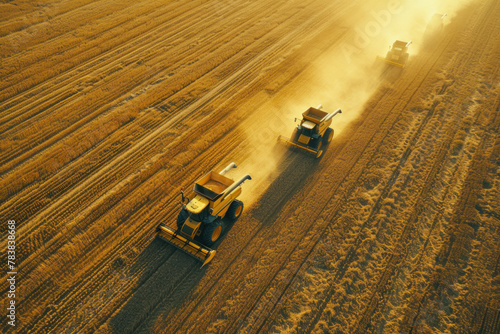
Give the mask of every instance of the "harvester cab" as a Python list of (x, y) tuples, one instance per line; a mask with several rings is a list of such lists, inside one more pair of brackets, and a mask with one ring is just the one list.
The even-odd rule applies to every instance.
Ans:
[(443, 21), (447, 15), (447, 13), (443, 14), (434, 13), (427, 24), (426, 29), (424, 36), (432, 33), (437, 32), (443, 29), (444, 25)]
[(331, 142), (334, 132), (330, 126), (332, 122), (332, 118), (337, 114), (343, 112), (339, 109), (333, 113), (328, 113), (322, 110), (322, 106), (320, 105), (315, 108), (311, 107), (301, 114), (303, 117), (298, 126), (294, 130), (290, 139), (280, 136), (279, 135), (278, 139), (293, 147), (299, 148), (314, 154), (317, 159), (323, 154), (322, 145)]
[(408, 48), (412, 41), (407, 42), (396, 40), (388, 52), (385, 58), (378, 57), (376, 58), (382, 60), (390, 65), (401, 67), (404, 67), (409, 57)]
[(446, 13), (442, 14), (434, 13), (428, 22), (424, 33), (424, 41), (431, 43), (433, 43), (442, 31), (444, 27), (444, 20), (447, 15)]
[(224, 228), (223, 219), (226, 218), (234, 222), (239, 218), (243, 209), (243, 203), (236, 198), (241, 194), (241, 185), (247, 180), (251, 180), (250, 175), (246, 175), (236, 182), (224, 175), (237, 165), (232, 163), (219, 173), (212, 171), (197, 181), (194, 186), (194, 195), (192, 199), (187, 198), (181, 189), (181, 202), (182, 206), (177, 219), (177, 230), (162, 223), (157, 228), (158, 234), (162, 239), (202, 261), (204, 265), (212, 260), (216, 251), (210, 248), (219, 240)]

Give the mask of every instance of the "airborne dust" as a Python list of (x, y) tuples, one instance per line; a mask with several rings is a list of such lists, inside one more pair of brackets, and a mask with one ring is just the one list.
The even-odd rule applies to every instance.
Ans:
[[(276, 140), (279, 135), (289, 138), (297, 122), (301, 119), (301, 115), (307, 108), (322, 105), (324, 111), (331, 113), (340, 108), (342, 113), (335, 116), (331, 126), (335, 132), (334, 139), (337, 143), (349, 139), (342, 136), (343, 131), (362, 114), (366, 103), (378, 88), (385, 86), (389, 88), (404, 69), (389, 68), (375, 57), (384, 57), (395, 40), (411, 41), (409, 48), (409, 65), (413, 57), (417, 57), (429, 35), (429, 27), (433, 16), (442, 16), (442, 30), (447, 26), (462, 7), (475, 0), (426, 0), (417, 2), (409, 0), (397, 0), (395, 1), (379, 1), (379, 7), (375, 10), (364, 10), (363, 5), (358, 3), (360, 19), (356, 22), (344, 21), (339, 23), (347, 32), (324, 53), (309, 64), (309, 69), (300, 75), (251, 116), (254, 120), (251, 126), (245, 128), (247, 144), (252, 153), (249, 158), (239, 164), (239, 173), (250, 173), (253, 179), (252, 184), (245, 187), (242, 198), (248, 205), (257, 198), (287, 165), (283, 160), (283, 151), (275, 146), (281, 144)], [(434, 35), (440, 31), (431, 31)]]

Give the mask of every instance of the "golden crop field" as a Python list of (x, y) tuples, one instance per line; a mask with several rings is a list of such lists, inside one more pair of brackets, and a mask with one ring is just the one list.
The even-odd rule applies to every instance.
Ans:
[[(15, 220), (15, 266), (2, 271), (2, 332), (7, 333), (500, 333), (500, 19), (499, 0), (368, 0), (254, 0), (155, 0), (16, 0), (0, 2), (0, 215), (2, 219), (0, 253), (7, 269), (10, 221)], [(191, 199), (193, 184), (210, 170), (219, 171), (233, 161), (237, 166), (230, 177), (253, 176), (242, 187), (243, 215), (235, 222), (226, 221), (215, 259), (206, 266), (155, 235), (160, 222), (175, 228), (182, 188)], [(318, 160), (301, 149), (290, 148), (277, 140), (279, 134), (289, 138), (303, 111), (320, 104), (327, 113), (342, 109), (333, 119), (334, 138)], [(411, 41), (408, 60), (403, 68), (382, 61), (394, 40)], [(15, 321), (8, 317), (11, 301), (15, 302)], [(5, 284), (15, 270), (15, 283)]]

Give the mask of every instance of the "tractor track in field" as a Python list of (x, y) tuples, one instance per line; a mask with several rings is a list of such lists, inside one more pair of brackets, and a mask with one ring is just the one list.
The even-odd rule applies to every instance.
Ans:
[[(447, 151), (443, 151), (441, 155), (442, 157), (444, 153), (445, 152)], [(314, 321), (310, 322), (313, 324), (316, 322)], [(309, 332), (306, 328), (305, 332)], [(315, 312), (316, 315), (320, 313), (316, 312)], [(427, 182), (428, 186), (430, 185), (429, 181), (428, 184)], [(383, 198), (383, 196), (379, 197), (382, 198)], [(444, 145), (445, 147), (447, 146), (445, 145)], [(435, 166), (437, 166), (436, 164)], [(309, 329), (311, 329), (310, 327)], [(452, 130), (453, 132), (453, 129)]]
[[(213, 91), (211, 95), (213, 96), (213, 94), (214, 96)], [(184, 112), (184, 114), (187, 114), (187, 112)], [(172, 120), (169, 122), (174, 122)], [(235, 77), (234, 75), (233, 77)], [(143, 142), (145, 142), (144, 140)], [(227, 81), (226, 80), (226, 82), (227, 82)], [(198, 106), (199, 106), (199, 105), (198, 104)], [(192, 107), (192, 109), (193, 109), (193, 108)], [(191, 110), (191, 109), (190, 108), (190, 110)], [(179, 117), (178, 116), (178, 118), (179, 118)]]
[[(499, 305), (492, 290), (498, 280), (498, 205), (495, 201), (500, 185), (498, 156), (499, 42), (499, 25), (494, 19), (500, 7), (494, 0), (452, 14), (436, 44), (413, 55), (403, 71), (379, 71), (380, 79), (362, 85), (337, 67), (361, 27), (388, 8), (385, 0), (363, 5), (336, 0), (327, 6), (321, 1), (211, 1), (182, 3), (170, 1), (82, 1), (75, 4), (62, 0), (27, 16), (33, 26), (25, 31), (18, 25), (28, 5), (18, 9), (5, 3), (8, 15), (0, 20), (0, 44), (31, 33), (16, 54), (14, 44), (2, 50), (0, 120), (0, 216), (16, 220), (21, 294), (17, 301), (20, 333), (62, 332), (75, 333), (223, 333), (414, 332), (467, 330), (494, 334), (499, 329)], [(209, 169), (219, 170), (233, 160), (239, 167), (234, 176), (250, 173), (254, 179), (244, 185), (245, 214), (234, 224), (228, 223), (213, 262), (202, 269), (194, 259), (154, 237), (154, 228), (161, 222), (173, 226), (178, 213), (179, 189), (189, 187)], [(269, 137), (287, 130), (285, 119), (299, 115), (295, 105), (319, 103), (333, 109), (338, 103), (348, 120), (320, 161), (276, 145)], [(365, 86), (371, 91), (357, 117), (349, 116), (349, 97)], [(341, 77), (349, 87), (343, 95), (334, 93)], [(357, 71), (375, 75), (376, 70), (361, 66)], [(321, 85), (323, 73), (336, 73)], [(81, 13), (89, 13), (86, 22), (78, 20)]]
[[(460, 262), (459, 257), (464, 256), (464, 252), (448, 252), (447, 249), (451, 249), (456, 244), (460, 243), (464, 245), (470, 245), (471, 240), (470, 236), (471, 234), (469, 229), (473, 228), (470, 224), (474, 225), (475, 223), (468, 220), (469, 216), (461, 210), (465, 207), (465, 211), (470, 210), (474, 203), (465, 205), (459, 209), (459, 211), (454, 213), (454, 217), (451, 225), (447, 232), (452, 234), (454, 236), (450, 244), (444, 245), (439, 251), (439, 255), (441, 258), (443, 253), (448, 253), (446, 258), (437, 260), (442, 264)], [(443, 286), (438, 278), (433, 282), (429, 283), (429, 284), (424, 291), (418, 307), (414, 313), (415, 314), (409, 326), (409, 332), (412, 333), (413, 329), (417, 327), (417, 321), (419, 318), (423, 305), (425, 305), (425, 300), (430, 295), (437, 292), (435, 290), (443, 290)], [(485, 158), (489, 158), (484, 154), (486, 143), (488, 139), (488, 135), (480, 144), (472, 159), (472, 164), (481, 168), (479, 161)], [(475, 179), (479, 174), (469, 173), (467, 177), (466, 183), (470, 186), (474, 183), (478, 184), (482, 181)], [(460, 201), (468, 201), (473, 186), (461, 196)], [(499, 129), (498, 118), (498, 113), (494, 118), (492, 124), (496, 124), (496, 129)], [(460, 226), (469, 225), (465, 232)], [(475, 121), (477, 122), (481, 115), (478, 115)], [(464, 222), (462, 217), (466, 217)], [(499, 328), (498, 325), (493, 327)], [(458, 225), (454, 227), (452, 224)], [(469, 239), (464, 241), (463, 239)], [(451, 278), (446, 278), (447, 280)]]
[[(253, 234), (254, 236), (259, 233), (261, 232), (262, 227), (261, 227), (254, 233)], [(266, 235), (262, 237), (260, 238), (263, 239), (268, 240), (271, 235)], [(177, 328), (169, 328), (169, 330), (174, 331), (174, 332), (179, 329)], [(310, 227), (306, 229), (305, 233), (307, 234), (309, 231)], [(188, 315), (187, 314), (186, 319), (190, 317), (190, 315)], [(410, 86), (411, 86), (411, 83), (407, 85)], [(384, 95), (382, 95), (381, 97), (382, 99)], [(320, 209), (320, 212), (324, 210)], [(265, 225), (265, 222), (263, 222), (263, 225)], [(280, 268), (280, 270), (282, 269), (284, 268)], [(253, 236), (252, 238), (249, 239), (253, 239)], [(418, 89), (418, 88), (419, 87), (415, 88)], [(234, 329), (235, 328), (231, 329), (234, 330)], [(231, 262), (230, 265), (232, 264)], [(305, 189), (304, 191), (306, 191)], [(299, 267), (300, 269), (300, 266)], [(181, 322), (182, 324), (182, 321)]]
[[(304, 264), (304, 263), (308, 258), (307, 256), (299, 266), (298, 264), (298, 268), (301, 268)], [(326, 227), (322, 229), (322, 233), (320, 229), (320, 235), (321, 235), (325, 232), (327, 227), (329, 226), (324, 226)], [(392, 178), (390, 178), (394, 181), (398, 174), (399, 173), (394, 173)], [(338, 183), (341, 184), (345, 182), (346, 178), (344, 178)], [(325, 206), (319, 211), (322, 212), (325, 210), (327, 204), (325, 204)], [(390, 189), (391, 185), (390, 181), (386, 189)], [(349, 259), (347, 258), (345, 262), (346, 265), (349, 261)], [(305, 332), (310, 332), (310, 327), (309, 330), (305, 328)], [(352, 252), (356, 252), (356, 247), (354, 247)], [(311, 324), (315, 324), (317, 322), (312, 320)], [(359, 179), (358, 177), (358, 180), (354, 180), (353, 183), (355, 183), (360, 180)], [(321, 315), (321, 312), (317, 312), (317, 316)], [(311, 246), (311, 252), (312, 250), (316, 244), (314, 244), (312, 248)], [(280, 271), (284, 269), (285, 268), (281, 266)], [(310, 226), (309, 229), (305, 232), (308, 233), (311, 227)], [(341, 270), (340, 268), (339, 273), (343, 272), (342, 268)], [(291, 279), (287, 284), (288, 286), (291, 282)], [(392, 123), (394, 124), (398, 121), (396, 120)], [(336, 279), (340, 279), (342, 277), (336, 277)], [(386, 95), (385, 94), (380, 97), (382, 98)], [(320, 307), (320, 311), (323, 308), (325, 307)], [(295, 275), (290, 276), (294, 278)], [(329, 299), (325, 299), (325, 304), (327, 300)], [(370, 162), (366, 163), (370, 165)], [(379, 197), (383, 199), (383, 196)], [(320, 238), (318, 240), (322, 238), (320, 236)], [(295, 270), (298, 271), (299, 269)], [(263, 293), (262, 291), (261, 296)], [(425, 123), (422, 124), (425, 125)], [(351, 166), (354, 167), (354, 165)], [(409, 86), (411, 85), (410, 83)]]
[[(78, 299), (74, 297), (80, 295), (85, 296), (88, 290), (88, 282), (77, 282), (71, 289), (74, 293), (71, 300), (68, 301), (74, 304), (67, 305), (59, 304), (60, 307), (66, 309), (69, 314), (75, 307), (75, 302), (78, 303)], [(115, 259), (103, 259), (103, 261), (98, 263), (93, 264), (93, 270), (97, 276), (95, 281), (103, 283), (100, 284), (105, 284), (105, 279), (100, 279), (99, 275), (103, 275), (99, 268), (110, 266)], [(133, 233), (128, 238), (121, 240), (119, 244), (114, 244), (114, 249), (117, 249), (111, 253), (122, 254), (122, 249), (126, 249), (128, 243), (133, 236)], [(124, 233), (117, 230), (112, 230), (108, 232), (100, 234), (101, 238), (101, 242), (107, 242), (106, 239), (110, 242), (115, 239), (115, 235)], [(121, 219), (123, 221), (133, 221), (139, 217), (138, 211), (133, 211)], [(32, 300), (36, 300), (36, 295), (29, 296)], [(91, 243), (90, 247), (99, 247), (96, 245), (92, 245)], [(141, 227), (147, 229), (148, 225)], [(49, 323), (48, 326), (53, 326), (54, 324)], [(45, 292), (40, 295), (42, 296), (47, 293)], [(161, 221), (159, 218), (154, 221)], [(168, 260), (168, 258), (162, 258), (164, 260)], [(100, 217), (91, 217), (95, 219)], [(150, 238), (145, 239), (150, 241)], [(92, 276), (87, 274), (88, 277)], [(104, 316), (105, 314), (99, 315)]]
[[(385, 200), (393, 189), (394, 184), (400, 176), (401, 169), (405, 168), (409, 155), (412, 153), (414, 144), (419, 140), (422, 135), (424, 130), (428, 128), (427, 124), (434, 115), (436, 105), (433, 105), (431, 109), (426, 112), (424, 119), (420, 121), (416, 130), (411, 134), (412, 138), (408, 139), (409, 143), (407, 147), (402, 154), (398, 165), (392, 170), (391, 175), (372, 207), (370, 214), (359, 230), (364, 230), (368, 223), (372, 222), (378, 214)], [(345, 258), (341, 263), (337, 272), (331, 282), (334, 283), (342, 279), (346, 273), (347, 269), (351, 264), (363, 240), (361, 233), (357, 235), (352, 247)], [(417, 87), (411, 81), (396, 100), (401, 100), (402, 96), (410, 86), (414, 92), (404, 101), (409, 101), (399, 110), (405, 110), (413, 98), (416, 92), (420, 90), (422, 85), (429, 74), (433, 70), (436, 63), (440, 58), (446, 47), (443, 47), (438, 56), (431, 59), (431, 63)], [(306, 333), (311, 332), (316, 325), (335, 292), (335, 284), (332, 284), (326, 295), (321, 304), (315, 312), (315, 317), (309, 322), (309, 326), (304, 329)], [(433, 178), (436, 174), (442, 160), (447, 152), (447, 150), (442, 149), (434, 161), (433, 167), (425, 179), (426, 188), (429, 188), (434, 182)], [(373, 313), (366, 311), (363, 316), (360, 316), (360, 321), (355, 332), (364, 333), (361, 326), (366, 325), (370, 318), (367, 316)], [(395, 266), (387, 263), (385, 271), (381, 276), (380, 282), (387, 281)], [(405, 225), (399, 240), (406, 240), (409, 235), (410, 224)], [(389, 263), (398, 263), (401, 259), (395, 256), (395, 253), (389, 253)], [(400, 114), (392, 122), (389, 134), (399, 122), (402, 115)], [(380, 140), (376, 150), (380, 150), (387, 138), (386, 136)], [(373, 155), (365, 165), (369, 166), (374, 164), (374, 160), (377, 157)], [(453, 137), (448, 137), (448, 144), (443, 144), (444, 148), (448, 146)], [(418, 215), (418, 209), (413, 209), (413, 216)], [(380, 289), (376, 289), (371, 301), (377, 294)], [(397, 105), (395, 104), (389, 112), (393, 112)], [(327, 227), (322, 232), (322, 236), (327, 231)], [(411, 223), (416, 217), (408, 219)], [(419, 187), (419, 191), (424, 192), (423, 188)], [(398, 241), (395, 248), (402, 243)], [(359, 178), (353, 183), (360, 182)], [(422, 195), (417, 197), (422, 200)], [(372, 168), (366, 167), (368, 171)], [(418, 203), (413, 205), (417, 207)], [(340, 211), (337, 215), (341, 215)], [(449, 45), (451, 41), (446, 44)]]
[[(175, 292), (177, 289), (177, 288), (176, 286), (173, 290), (172, 288), (172, 294), (174, 290)], [(168, 296), (164, 297), (162, 298), (168, 298)], [(138, 325), (135, 325), (136, 328)], [(183, 282), (179, 283), (179, 284), (183, 284), (181, 283)]]
[[(381, 290), (377, 288), (371, 298), (369, 304), (372, 309), (366, 309), (364, 318), (361, 314), (359, 317), (358, 324), (356, 327), (360, 332), (370, 332), (375, 330), (372, 328), (366, 327), (372, 319), (369, 317), (375, 309), (381, 308), (384, 304), (380, 305), (381, 297), (385, 295), (384, 291), (393, 291), (396, 289), (392, 286), (388, 287), (386, 285), (385, 289)], [(393, 266), (387, 263), (385, 272), (382, 275), (378, 285), (382, 282), (386, 282), (393, 279), (393, 272), (397, 266), (395, 268), (395, 264), (400, 262), (399, 255), (396, 258), (394, 253), (389, 253), (389, 259), (393, 261), (393, 263), (395, 258), (396, 260)], [(414, 211), (413, 216), (409, 221), (414, 223), (419, 215), (422, 211), (425, 204), (421, 204), (419, 208)], [(447, 153), (446, 148), (451, 144), (451, 139), (448, 139), (448, 144), (444, 144), (442, 145), (446, 150), (441, 150), (440, 158), (444, 158)], [(408, 228), (413, 226), (412, 224), (408, 224), (403, 231), (403, 235), (400, 239), (405, 239), (404, 236), (409, 233)], [(427, 188), (432, 187), (433, 183), (432, 178), (427, 184)], [(436, 164), (435, 163), (434, 171), (437, 168), (443, 168)], [(449, 135), (450, 136), (455, 131), (452, 127)], [(304, 331), (307, 332), (313, 328), (311, 326)], [(310, 323), (314, 325), (317, 323), (317, 320)], [(383, 303), (387, 302), (387, 299), (382, 299)], [(318, 314), (315, 310), (316, 318), (319, 318)], [(345, 261), (353, 263), (352, 259)], [(406, 249), (404, 257), (408, 255)], [(427, 241), (426, 240), (424, 250), (427, 245)], [(393, 280), (390, 284), (395, 284)], [(322, 305), (326, 307), (326, 302)], [(378, 198), (383, 198), (386, 196), (382, 196)], [(354, 251), (348, 254), (354, 254)], [(423, 200), (425, 203), (425, 196)], [(338, 277), (334, 280), (337, 281)], [(400, 254), (400, 251), (396, 253)], [(383, 283), (384, 286), (387, 283)], [(434, 228), (434, 223), (432, 227)]]
[[(29, 295), (30, 299), (31, 298), (37, 299), (35, 298), (34, 297), (34, 296)], [(28, 269), (29, 267), (29, 263), (30, 262), (26, 263)], [(51, 247), (50, 244), (48, 246), (49, 248)], [(105, 235), (102, 235), (102, 237), (105, 237)], [(65, 236), (66, 239), (68, 236)], [(114, 172), (116, 173), (116, 169)], [(47, 246), (47, 245), (45, 246), (46, 248)], [(298, 31), (297, 29), (296, 31)], [(24, 262), (26, 262), (25, 260)]]
[[(79, 193), (80, 189), (91, 188), (90, 182), (101, 182), (102, 174), (114, 168), (112, 171), (114, 175), (120, 175), (120, 168), (124, 169), (123, 173), (126, 174), (130, 168), (130, 165), (134, 166), (133, 160), (127, 160), (126, 164), (122, 164), (128, 157), (133, 156), (133, 153), (137, 152), (138, 148), (145, 145), (146, 143), (153, 142), (152, 138), (153, 138), (163, 131), (162, 130), (170, 127), (178, 122), (183, 120), (183, 116), (191, 113), (191, 111), (201, 109), (201, 106), (210, 101), (216, 93), (223, 90), (248, 67), (250, 67), (268, 53), (272, 51), (272, 49), (267, 51), (259, 57), (253, 58), (251, 62), (220, 84), (209, 93), (192, 105), (184, 110), (183, 112), (176, 115), (153, 132), (148, 134), (146, 138), (143, 138), (127, 151), (122, 153), (122, 155), (114, 158), (114, 160), (108, 162), (105, 170), (102, 169), (98, 172), (94, 172), (94, 174), (82, 184), (72, 190), (66, 197), (73, 197), (73, 194)], [(33, 220), (37, 220), (43, 215), (49, 215), (47, 210), (51, 211), (51, 207), (61, 206), (59, 204), (66, 200), (62, 197), (58, 202), (54, 203), (47, 209), (39, 213)], [(186, 133), (185, 137), (192, 137), (191, 133)], [(150, 146), (146, 148), (152, 151), (155, 148)], [(98, 185), (102, 188), (107, 187), (101, 183)], [(82, 192), (80, 196), (88, 196)], [(141, 160), (138, 160), (137, 164), (141, 164)], [(195, 115), (190, 115), (190, 117), (196, 117), (196, 113)], [(140, 153), (144, 154), (144, 150)], [(119, 167), (121, 163), (123, 167)], [(32, 231), (26, 231), (26, 233), (31, 232)], [(168, 145), (165, 149), (169, 148)]]
[[(118, 53), (117, 59), (111, 59), (111, 63), (107, 66), (113, 67), (118, 66), (123, 62), (130, 63), (129, 57), (135, 58), (134, 54), (139, 54), (146, 49), (151, 49), (153, 45), (157, 44), (162, 38), (157, 36), (170, 23), (166, 22), (148, 34), (151, 37), (147, 39), (142, 35), (137, 35), (141, 40), (146, 39), (146, 44), (142, 43), (134, 46), (134, 51), (131, 55), (131, 51), (121, 55), (122, 51), (113, 49), (100, 56), (99, 59), (92, 59), (88, 62), (99, 66), (103, 59), (108, 58), (110, 53)], [(25, 160), (37, 153), (41, 150), (52, 145), (63, 138), (67, 135), (73, 133), (78, 127), (73, 126), (59, 134), (51, 140), (45, 140), (41, 147), (36, 148), (36, 151), (31, 150), (22, 156), (21, 159), (14, 160), (13, 163), (19, 164), (21, 160)], [(70, 77), (69, 81), (63, 81), (60, 85), (61, 88), (70, 85), (75, 85), (76, 80), (82, 81), (82, 76), (83, 78), (93, 72), (93, 66), (85, 72), (81, 72), (81, 69), (90, 66), (87, 64), (83, 64), (72, 70), (66, 75)], [(110, 109), (110, 104), (107, 104), (106, 107), (97, 110), (86, 118), (74, 125), (80, 124), (80, 126), (87, 123)], [(191, 26), (187, 25), (170, 38), (174, 40), (186, 29)], [(14, 156), (5, 156), (6, 159), (10, 160), (14, 157), (17, 157), (22, 152), (18, 149), (13, 152)], [(181, 48), (181, 46), (189, 44), (189, 40), (175, 47)], [(180, 54), (176, 60), (178, 63), (182, 58), (183, 54)], [(126, 88), (129, 90), (133, 89), (137, 91), (138, 86)], [(101, 72), (107, 69), (100, 66), (100, 67)], [(75, 80), (71, 78), (72, 73), (77, 75), (74, 76)], [(11, 129), (12, 131), (12, 124), (6, 124)], [(54, 128), (54, 133), (59, 132), (57, 128)], [(226, 35), (230, 35), (232, 33), (227, 31)], [(191, 56), (194, 62), (196, 56)], [(227, 20), (231, 20), (231, 16), (225, 19)], [(168, 40), (163, 42), (164, 44), (170, 42)], [(144, 82), (140, 82), (140, 86), (144, 84)], [(153, 38), (152, 42), (147, 40)], [(144, 77), (144, 74), (140, 74), (141, 77)], [(52, 88), (50, 84), (46, 86)], [(76, 106), (74, 110), (79, 110)], [(237, 27), (236, 29), (241, 29), (241, 27)], [(117, 73), (116, 75), (120, 75), (122, 73)], [(63, 101), (57, 101), (58, 104)], [(54, 109), (49, 111), (53, 113)], [(209, 44), (206, 48), (210, 48)], [(64, 112), (63, 108), (60, 112)], [(160, 72), (160, 69), (155, 70)], [(114, 101), (115, 105), (118, 102)], [(20, 123), (25, 125), (25, 122)], [(124, 48), (129, 46), (125, 45)], [(204, 12), (202, 9), (200, 12)], [(56, 104), (53, 101), (52, 104)], [(13, 165), (9, 165), (10, 168)], [(189, 58), (187, 60), (189, 63)], [(154, 75), (155, 73), (150, 73)], [(24, 119), (20, 121), (25, 121)]]

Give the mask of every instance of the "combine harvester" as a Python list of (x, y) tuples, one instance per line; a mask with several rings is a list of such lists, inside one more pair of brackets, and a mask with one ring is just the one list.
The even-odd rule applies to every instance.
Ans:
[(211, 171), (195, 183), (194, 187), (195, 197), (189, 200), (181, 189), (182, 207), (177, 219), (177, 230), (162, 223), (158, 226), (157, 231), (159, 237), (203, 262), (202, 267), (213, 259), (216, 251), (211, 248), (223, 233), (223, 219), (227, 218), (233, 222), (237, 220), (243, 211), (243, 203), (236, 198), (242, 193), (241, 184), (247, 180), (251, 180), (250, 175), (246, 175), (236, 182), (224, 175), (237, 165), (232, 163), (219, 173)]
[(320, 105), (315, 108), (311, 107), (302, 114), (303, 118), (298, 126), (294, 130), (290, 139), (284, 137), (280, 135), (278, 139), (291, 146), (299, 148), (314, 154), (317, 159), (323, 154), (322, 144), (327, 144), (331, 142), (334, 133), (333, 129), (329, 127), (332, 123), (332, 119), (337, 113), (342, 113), (341, 108), (330, 114), (321, 110), (322, 106)]
[(434, 34), (437, 33), (441, 32), (444, 26), (444, 20), (448, 13), (442, 14), (434, 13), (436, 14), (433, 14), (428, 23), (426, 27), (426, 29), (424, 33), (424, 38)]
[(424, 34), (424, 41), (428, 44), (433, 44), (437, 42), (436, 40), (442, 32), (444, 27), (444, 20), (447, 15), (445, 12), (445, 14), (441, 14), (435, 13), (430, 19), (426, 27)]
[(396, 40), (390, 49), (387, 53), (386, 57), (384, 58), (377, 56), (377, 59), (385, 62), (390, 65), (401, 67), (404, 67), (409, 57), (408, 48), (412, 41), (407, 42)]

